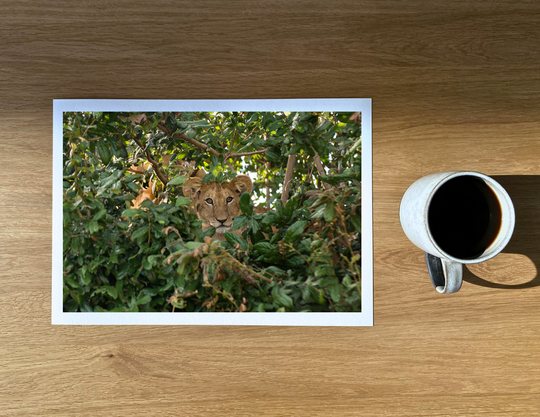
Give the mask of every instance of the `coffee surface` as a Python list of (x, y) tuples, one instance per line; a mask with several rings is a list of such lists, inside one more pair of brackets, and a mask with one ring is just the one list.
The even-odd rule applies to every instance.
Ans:
[(488, 247), (492, 244), (500, 230), (501, 220), (501, 209), (499, 201), (490, 187), (486, 185), (484, 181), (476, 177), (470, 176), (462, 176), (450, 180), (441, 186), (436, 192), (431, 201), (428, 213), (428, 222), (431, 233), (435, 241), (443, 251), (454, 257), (464, 259), (473, 259), (481, 256)]

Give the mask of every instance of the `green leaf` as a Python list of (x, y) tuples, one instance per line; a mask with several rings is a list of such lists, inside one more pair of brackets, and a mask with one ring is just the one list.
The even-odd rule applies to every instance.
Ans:
[(105, 288), (107, 292), (113, 299), (117, 299), (118, 295), (118, 292), (116, 288), (111, 286), (105, 286)]
[(105, 209), (101, 209), (95, 214), (93, 220), (96, 221), (102, 218), (107, 212), (107, 210)]
[(347, 155), (350, 154), (351, 154), (360, 146), (361, 142), (361, 138), (347, 151)]
[(144, 258), (142, 262), (142, 266), (147, 270), (151, 270), (152, 268), (152, 264), (148, 258)]
[(112, 156), (112, 154), (109, 146), (104, 142), (100, 140), (98, 141), (97, 141), (96, 145), (98, 149), (98, 153), (104, 165), (108, 165), (111, 160)]
[(83, 299), (79, 291), (75, 290), (70, 290), (69, 292), (72, 299), (79, 305), (81, 305), (83, 301)]
[(315, 135), (319, 135), (328, 129), (332, 124), (333, 123), (329, 120), (324, 120), (316, 129), (314, 133)]
[(286, 243), (293, 243), (301, 237), (308, 222), (303, 220), (301, 220), (296, 222), (287, 229), (284, 239), (285, 244)]
[(277, 199), (274, 204), (275, 208), (277, 212), (278, 216), (283, 216), (284, 214), (284, 210), (283, 205), (281, 199)]
[(140, 305), (149, 303), (152, 299), (152, 298), (150, 295), (146, 294), (138, 298), (136, 302), (136, 305)]
[(328, 222), (332, 221), (336, 216), (336, 212), (334, 207), (334, 203), (333, 202), (329, 202), (326, 206), (326, 208), (324, 214), (324, 219)]
[(333, 277), (334, 275), (334, 270), (331, 266), (327, 265), (318, 265), (315, 270), (315, 277), (323, 277), (328, 276)]
[(248, 243), (240, 236), (234, 233), (228, 231), (224, 233), (227, 242), (233, 246), (238, 243), (240, 247), (243, 251), (247, 251), (248, 247)]
[(233, 223), (231, 227), (231, 230), (238, 230), (242, 228), (247, 225), (249, 219), (244, 215), (241, 215), (234, 218)]
[(308, 288), (312, 299), (313, 299), (313, 301), (321, 305), (324, 304), (324, 292), (321, 290), (313, 286), (309, 286)]
[(79, 243), (80, 241), (78, 236), (76, 237), (72, 237), (71, 240), (71, 249), (73, 253), (75, 253), (79, 252)]
[(167, 185), (180, 185), (184, 183), (188, 178), (180, 175), (175, 177), (168, 182)]
[(201, 184), (205, 184), (211, 182), (215, 180), (215, 177), (213, 173), (207, 173), (203, 178), (201, 182)]
[(136, 241), (142, 237), (146, 237), (147, 235), (149, 226), (147, 225), (144, 226), (134, 231), (131, 235), (131, 239)]
[(359, 181), (360, 179), (360, 173), (354, 171), (350, 169), (346, 169), (343, 173), (326, 176), (320, 176), (321, 180), (330, 184), (335, 185), (339, 184), (341, 182), (346, 182), (355, 179)]
[(77, 271), (79, 274), (80, 278), (82, 282), (85, 286), (90, 284), (92, 277), (93, 276), (89, 273), (87, 271), (86, 267), (82, 266), (79, 271)]
[(318, 284), (319, 284), (320, 287), (325, 288), (330, 287), (336, 284), (337, 283), (337, 279), (334, 277), (328, 277), (320, 280)]
[(326, 206), (323, 205), (319, 207), (311, 214), (310, 218), (319, 218), (323, 217), (326, 209)]
[(277, 252), (277, 245), (275, 245), (265, 242), (260, 242), (254, 245), (254, 249), (258, 252), (262, 254), (267, 254), (271, 252)]
[(204, 244), (201, 242), (196, 242), (190, 241), (185, 244), (186, 248), (190, 250), (194, 250), (198, 248)]
[(249, 219), (248, 223), (250, 228), (251, 228), (253, 234), (256, 234), (259, 229), (259, 225), (256, 220), (252, 219)]
[(284, 274), (285, 272), (285, 271), (275, 266), (271, 266), (267, 268), (264, 270), (270, 273), (270, 274), (277, 275)]
[(250, 194), (246, 192), (245, 192), (241, 195), (240, 199), (239, 204), (242, 213), (248, 216), (251, 216), (253, 211), (253, 206), (251, 203), (250, 198)]
[(281, 157), (281, 153), (277, 150), (272, 148), (265, 151), (265, 155), (268, 160), (273, 161), (279, 161), (279, 160)]
[(66, 276), (64, 276), (64, 283), (68, 284), (70, 287), (75, 288), (79, 287), (79, 285), (73, 278)]
[(298, 144), (293, 146), (284, 153), (285, 156), (291, 155), (297, 153), (301, 148), (303, 146)]
[(216, 230), (215, 227), (211, 227), (207, 229), (203, 232), (203, 237), (210, 237), (214, 236)]
[(177, 207), (182, 206), (186, 206), (190, 204), (191, 204), (192, 200), (190, 198), (182, 196), (178, 196), (176, 200), (175, 206)]
[(285, 261), (287, 265), (288, 266), (294, 268), (298, 267), (305, 263), (304, 259), (299, 255), (294, 255), (294, 256), (290, 258)]
[(99, 231), (99, 224), (97, 220), (92, 220), (88, 225), (88, 231), (92, 234), (93, 234)]
[(140, 207), (147, 208), (155, 206), (155, 205), (151, 199), (145, 199), (140, 205)]
[(259, 113), (255, 112), (251, 113), (248, 113), (246, 117), (247, 121), (246, 122), (246, 126), (248, 126), (255, 122), (259, 117)]
[[(126, 184), (127, 186), (131, 191), (138, 192), (140, 191), (141, 187), (140, 185), (133, 182), (127, 182)], [(133, 196), (132, 198), (134, 198)]]
[(330, 296), (333, 302), (339, 302), (341, 299), (341, 286), (338, 284), (334, 284), (330, 289)]
[(265, 224), (269, 224), (276, 223), (280, 218), (280, 217), (276, 212), (270, 211), (269, 212), (268, 211), (263, 219), (262, 219), (261, 223)]
[(287, 201), (283, 212), (286, 217), (289, 218), (297, 207), (298, 205), (298, 199), (297, 197), (293, 197)]
[(350, 218), (350, 220), (354, 227), (358, 232), (361, 232), (361, 219), (359, 215), (351, 215)]
[(290, 309), (293, 308), (294, 304), (292, 298), (288, 295), (281, 291), (275, 299), (276, 302), (281, 305), (285, 307)]
[(122, 212), (121, 217), (132, 217), (136, 215), (144, 213), (139, 209), (127, 209)]

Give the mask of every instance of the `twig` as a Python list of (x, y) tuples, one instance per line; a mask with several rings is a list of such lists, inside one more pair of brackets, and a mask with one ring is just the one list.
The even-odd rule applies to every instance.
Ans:
[(137, 138), (133, 136), (133, 139), (141, 149), (145, 151), (146, 153), (147, 160), (152, 164), (154, 171), (160, 180), (164, 185), (167, 185), (168, 181), (169, 181), (167, 177), (160, 171), (158, 162), (152, 158), (149, 150), (145, 148), (141, 141)]
[(264, 280), (268, 282), (273, 282), (272, 280), (256, 272), (249, 268), (248, 267), (237, 260), (231, 255), (228, 252), (224, 251), (225, 254), (236, 263), (249, 272), (253, 273), (253, 274), (259, 278)]
[(82, 135), (82, 136), (85, 140), (87, 138), (84, 138), (86, 135), (90, 127), (96, 122), (97, 118), (94, 118), (90, 125), (88, 125), (85, 131)]
[(295, 164), (296, 160), (296, 154), (291, 154), (293, 155), (289, 155), (286, 170), (281, 199), (283, 205), (285, 205), (289, 197), (290, 184), (292, 179)]
[(248, 156), (258, 154), (262, 154), (262, 153), (271, 148), (265, 148), (260, 150), (242, 153), (236, 153), (228, 155), (228, 157), (233, 158), (245, 156)]

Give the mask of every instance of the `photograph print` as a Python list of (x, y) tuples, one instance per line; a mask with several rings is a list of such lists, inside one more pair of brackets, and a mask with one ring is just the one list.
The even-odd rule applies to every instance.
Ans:
[[(124, 107), (104, 101), (88, 101), (63, 100), (55, 103), (55, 134), (61, 130), (61, 157), (55, 140), (55, 164), (61, 171), (61, 215), (59, 232), (61, 255), (61, 283), (53, 270), (53, 292), (61, 288), (61, 292), (53, 296), (53, 324), (209, 324), (371, 325), (372, 284), (366, 282), (366, 266), (365, 229), (366, 180), (363, 176), (366, 125), (365, 103), (356, 99), (357, 110), (310, 110), (307, 104), (283, 99), (281, 112), (265, 110), (264, 105), (248, 102), (223, 103), (217, 110), (215, 101), (201, 111), (201, 102), (157, 102), (149, 112), (147, 103), (132, 101)], [(349, 100), (340, 107), (354, 106), (356, 100)]]

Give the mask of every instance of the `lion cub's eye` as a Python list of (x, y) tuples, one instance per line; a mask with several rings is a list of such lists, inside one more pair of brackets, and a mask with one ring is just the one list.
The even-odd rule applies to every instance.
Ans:
[(213, 200), (210, 198), (209, 198), (205, 200), (208, 204), (213, 204)]
[(228, 197), (226, 201), (228, 202), (226, 203), (230, 203), (233, 199), (232, 197)]

